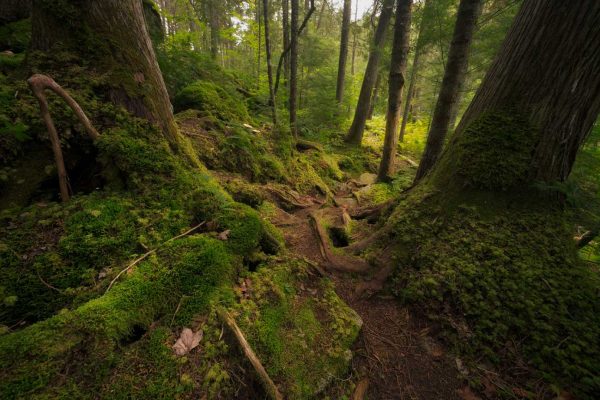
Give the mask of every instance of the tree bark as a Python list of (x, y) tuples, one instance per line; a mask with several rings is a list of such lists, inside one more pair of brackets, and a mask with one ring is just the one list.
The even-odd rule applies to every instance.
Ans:
[(424, 152), (415, 178), (416, 183), (425, 176), (437, 161), (443, 148), (451, 117), (458, 98), (458, 93), (466, 76), (470, 48), (476, 26), (477, 20), (481, 12), (482, 0), (461, 0), (459, 7), (452, 41), (449, 52), (444, 76), (434, 112)]
[(277, 112), (276, 101), (274, 91), (273, 70), (272, 66), (271, 53), (270, 34), (269, 25), (268, 0), (263, 0), (263, 13), (264, 17), (265, 37), (265, 47), (267, 63), (267, 68), (269, 87), (270, 101), (272, 109), (272, 117), (274, 125), (277, 125)]
[(145, 22), (142, 2), (137, 0), (66, 0), (57, 5), (48, 5), (47, 1), (35, 0), (32, 13), (32, 49), (53, 54), (55, 47), (68, 48), (102, 73), (108, 74), (110, 86), (107, 91), (109, 99), (115, 103), (123, 106), (135, 116), (146, 119), (158, 126), (167, 140), (173, 145), (179, 142), (180, 137), (174, 119), (167, 91), (155, 55)]
[(351, 0), (344, 0), (344, 4), (343, 13), (341, 33), (340, 48), (337, 79), (336, 96), (337, 103), (342, 103), (343, 99), (347, 58), (348, 54), (349, 31), (350, 27), (351, 11)]
[(299, 0), (291, 0), (291, 23), (290, 27), (291, 33), (290, 49), (291, 53), (290, 58), (290, 83), (289, 106), (290, 129), (295, 140), (298, 136), (297, 125), (297, 95), (298, 73), (298, 28)]
[(0, 25), (6, 24), (12, 22), (27, 18), (30, 16), (32, 8), (32, 0), (2, 0), (0, 3)]
[(355, 7), (354, 19), (353, 34), (352, 60), (351, 67), (351, 75), (354, 76), (355, 74), (355, 61), (356, 57), (357, 39), (358, 20), (357, 16), (358, 10), (358, 0), (356, 0)]
[[(290, 46), (290, 40), (289, 17), (289, 0), (282, 0), (282, 14), (283, 44), (283, 48), (286, 49)], [(290, 67), (289, 58), (288, 54), (284, 53), (283, 56), (283, 66), (284, 72), (283, 72), (286, 83), (289, 79)]]
[[(529, 182), (539, 181), (550, 182), (567, 180), (578, 151), (600, 112), (600, 75), (597, 70), (600, 60), (600, 2), (591, 0), (568, 3), (558, 0), (525, 0), (499, 52), (457, 128), (450, 143), (454, 146), (476, 121), (483, 116), (499, 112), (508, 112), (525, 117), (529, 125), (528, 136), (532, 136), (533, 146), (526, 156), (530, 159), (525, 175)], [(444, 153), (444, 160), (454, 157), (450, 149)], [(476, 132), (474, 134), (485, 135), (491, 132)]]
[(214, 61), (218, 61), (219, 52), (220, 32), (219, 21), (215, 4), (216, 3), (212, 0), (208, 4), (208, 11), (210, 34), (210, 44), (211, 56)]
[(407, 92), (401, 126), (399, 137), (399, 141), (403, 143), (407, 123), (412, 110), (412, 103), (415, 96), (416, 84), (418, 76), (418, 72), (420, 65), (420, 58), (425, 45), (426, 16), (432, 0), (425, 0), (422, 19), (420, 24), (417, 42), (415, 48), (411, 71), (410, 80)]
[(381, 83), (382, 75), (383, 71), (378, 71), (375, 83), (371, 101), (370, 102), (369, 111), (367, 116), (367, 120), (371, 120), (374, 114), (375, 109), (379, 94)]
[(372, 93), (377, 74), (379, 62), (385, 39), (387, 29), (393, 12), (394, 0), (384, 0), (382, 9), (376, 30), (373, 43), (370, 51), (369, 58), (354, 116), (353, 122), (347, 135), (345, 141), (350, 144), (357, 145), (361, 144), (367, 118), (371, 100)]
[(394, 34), (390, 69), (389, 82), (388, 105), (386, 119), (386, 129), (383, 152), (378, 174), (378, 181), (387, 181), (394, 173), (394, 165), (398, 141), (398, 125), (400, 117), (401, 107), (401, 98), (404, 85), (410, 38), (411, 12), (412, 0), (398, 0), (396, 11)]

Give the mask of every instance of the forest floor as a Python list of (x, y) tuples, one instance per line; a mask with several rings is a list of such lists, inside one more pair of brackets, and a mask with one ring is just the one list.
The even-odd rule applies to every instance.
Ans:
[[(288, 213), (281, 210), (273, 220), (274, 224), (282, 230), (289, 250), (299, 256), (307, 258), (323, 267), (335, 283), (336, 292), (352, 308), (359, 314), (363, 321), (361, 333), (353, 349), (355, 355), (352, 364), (352, 379), (356, 381), (358, 387), (368, 385), (367, 399), (477, 399), (460, 377), (461, 373), (456, 366), (461, 361), (450, 356), (446, 349), (431, 336), (435, 329), (417, 310), (401, 306), (393, 297), (381, 293), (370, 296), (357, 295), (356, 290), (357, 286), (364, 282), (365, 278), (342, 272), (326, 270), (327, 262), (320, 251), (320, 240), (312, 224), (310, 214), (318, 210), (319, 213), (340, 216), (346, 206), (314, 206)], [(335, 199), (338, 204), (352, 205), (356, 200), (343, 194)]]

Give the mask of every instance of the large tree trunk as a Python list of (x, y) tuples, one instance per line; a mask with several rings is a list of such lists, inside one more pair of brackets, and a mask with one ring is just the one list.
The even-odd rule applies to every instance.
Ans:
[(499, 53), (458, 126), (456, 136), (463, 134), (470, 125), (485, 113), (506, 110), (514, 110), (526, 116), (533, 127), (536, 141), (528, 172), (529, 179), (548, 181), (564, 181), (569, 175), (578, 150), (597, 117), (600, 109), (600, 75), (597, 68), (600, 62), (600, 2), (591, 0), (577, 2), (577, 6), (558, 0), (526, 0)]
[(32, 0), (2, 0), (0, 3), (0, 25), (16, 21), (30, 17), (32, 6)]
[[(596, 67), (600, 64), (600, 1), (579, 1), (577, 7), (558, 0), (525, 0), (503, 45), (456, 130), (449, 145), (433, 175), (441, 177), (443, 169), (459, 178), (461, 183), (498, 189), (504, 189), (537, 181), (563, 181), (568, 177), (579, 149), (600, 111), (600, 76)], [(503, 121), (489, 126), (485, 124), (499, 118)], [(470, 153), (478, 155), (476, 161), (468, 159)], [(465, 146), (482, 146), (465, 152)], [(506, 157), (516, 161), (511, 165), (507, 165)], [(456, 147), (464, 148), (455, 154)], [(500, 155), (504, 147), (506, 154)], [(469, 164), (479, 168), (468, 168)], [(477, 160), (486, 165), (476, 164)]]
[(290, 28), (291, 32), (291, 44), (290, 67), (290, 83), (289, 106), (290, 128), (293, 136), (296, 140), (298, 135), (297, 124), (297, 104), (298, 64), (298, 28), (299, 0), (291, 0), (291, 24)]
[(398, 0), (395, 21), (394, 37), (389, 79), (388, 107), (386, 118), (386, 130), (382, 158), (378, 174), (378, 180), (383, 181), (388, 180), (394, 173), (394, 165), (398, 141), (398, 126), (401, 109), (401, 97), (405, 79), (405, 74), (408, 55), (410, 36), (411, 12), (412, 0)]
[(219, 50), (220, 34), (220, 30), (218, 14), (214, 0), (207, 3), (207, 10), (209, 19), (210, 35), (210, 44), (211, 56), (214, 61), (218, 61)]
[(361, 144), (370, 105), (372, 93), (377, 75), (379, 62), (385, 39), (387, 29), (393, 12), (394, 0), (384, 0), (382, 9), (376, 30), (373, 43), (370, 51), (369, 58), (355, 112), (353, 122), (346, 138), (346, 142), (355, 145)]
[(444, 76), (434, 112), (424, 152), (415, 178), (415, 183), (426, 175), (436, 162), (443, 148), (449, 125), (458, 97), (458, 93), (466, 76), (470, 48), (476, 26), (477, 19), (480, 14), (482, 6), (482, 0), (461, 0), (459, 7), (452, 41), (449, 52)]
[(337, 82), (336, 93), (336, 99), (338, 103), (342, 103), (343, 99), (346, 69), (346, 65), (348, 53), (349, 34), (351, 14), (351, 0), (344, 0), (344, 4), (343, 13), (341, 33), (340, 47)]
[(34, 0), (32, 16), (32, 49), (53, 53), (55, 47), (68, 48), (97, 68), (99, 72), (108, 73), (111, 86), (108, 91), (110, 100), (123, 106), (135, 116), (149, 120), (159, 126), (164, 136), (173, 144), (179, 142), (179, 136), (168, 95), (145, 23), (142, 2), (137, 0), (98, 0), (64, 1), (57, 5), (49, 5), (47, 1)]

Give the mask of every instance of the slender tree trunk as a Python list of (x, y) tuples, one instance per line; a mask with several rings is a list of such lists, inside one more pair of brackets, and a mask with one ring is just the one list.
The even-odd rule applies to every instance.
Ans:
[(327, 0), (322, 0), (321, 8), (319, 14), (319, 15), (316, 26), (316, 31), (318, 31), (320, 30), (323, 17), (325, 9), (327, 5)]
[[(289, 0), (282, 0), (282, 19), (283, 41), (283, 49), (289, 48), (290, 44), (290, 40), (289, 17)], [(289, 57), (288, 53), (283, 55), (284, 70), (283, 72), (285, 81), (288, 82), (289, 78), (290, 68)]]
[(299, 0), (291, 0), (291, 24), (290, 28), (291, 32), (291, 44), (290, 67), (290, 84), (289, 105), (290, 129), (295, 140), (297, 140), (298, 135), (297, 118), (297, 103), (298, 63), (298, 24), (299, 4)]
[(210, 33), (210, 40), (211, 56), (214, 61), (218, 60), (219, 51), (220, 33), (219, 21), (216, 8), (215, 2), (214, 0), (210, 0), (207, 6), (208, 10)]
[(352, 56), (351, 71), (351, 75), (354, 76), (355, 74), (355, 61), (356, 57), (357, 39), (358, 22), (357, 18), (358, 8), (358, 0), (356, 0), (355, 7), (354, 22), (355, 20), (353, 27), (353, 39)]
[[(310, 8), (310, 0), (304, 0), (304, 12), (305, 14), (309, 12)], [(308, 36), (309, 32), (309, 28), (308, 23), (304, 31), (303, 30), (303, 34), (305, 37)]]
[[(144, 18), (142, 2), (137, 0), (65, 0), (75, 13), (68, 20), (53, 6), (46, 1), (36, 0), (33, 6), (31, 48), (53, 54), (59, 44), (61, 49), (69, 49), (93, 66), (101, 73), (106, 74), (111, 84), (107, 91), (110, 100), (123, 106), (135, 116), (149, 120), (159, 126), (164, 136), (173, 144), (178, 143), (180, 138), (173, 116), (172, 108), (147, 29)], [(97, 44), (93, 48), (80, 46), (87, 41)]]
[(377, 26), (372, 46), (370, 51), (369, 58), (362, 85), (353, 121), (345, 141), (356, 146), (361, 144), (367, 118), (371, 100), (371, 97), (377, 74), (379, 62), (385, 39), (387, 29), (393, 12), (394, 0), (384, 0), (382, 9)]
[(394, 173), (394, 165), (398, 141), (398, 125), (400, 117), (401, 107), (401, 98), (405, 80), (405, 74), (409, 48), (410, 36), (411, 12), (412, 0), (398, 0), (396, 11), (395, 21), (394, 36), (390, 69), (389, 82), (388, 105), (386, 119), (386, 130), (382, 158), (378, 173), (378, 181), (387, 181)]
[(432, 167), (440, 156), (448, 130), (449, 123), (457, 100), (458, 92), (466, 75), (470, 48), (477, 22), (482, 6), (482, 0), (461, 0), (458, 11), (453, 38), (450, 48), (446, 65), (445, 72), (429, 132), (426, 146), (415, 178), (415, 183), (423, 178)]
[(417, 42), (415, 48), (411, 71), (410, 80), (407, 92), (399, 137), (399, 141), (403, 142), (405, 134), (406, 126), (408, 122), (410, 114), (414, 111), (413, 100), (415, 97), (416, 85), (422, 52), (425, 46), (425, 41), (426, 17), (428, 9), (431, 5), (431, 0), (425, 0), (422, 19), (420, 24)]
[(337, 82), (336, 93), (336, 99), (338, 103), (342, 103), (343, 99), (346, 69), (346, 66), (348, 51), (349, 34), (351, 14), (351, 0), (344, 0), (344, 4), (343, 13), (341, 33), (340, 47)]
[(269, 22), (269, 9), (268, 4), (269, 0), (263, 0), (263, 11), (265, 31), (265, 47), (267, 63), (267, 68), (269, 87), (270, 101), (272, 109), (272, 116), (274, 125), (277, 125), (277, 114), (276, 101), (274, 91), (273, 70), (272, 66), (271, 53), (270, 37)]
[(525, 0), (500, 51), (453, 135), (452, 143), (456, 142), (481, 117), (495, 112), (510, 111), (526, 116), (535, 139), (533, 149), (528, 155), (531, 159), (527, 173), (528, 180), (549, 182), (566, 180), (570, 173), (578, 151), (600, 112), (600, 75), (597, 67), (600, 62), (600, 2), (591, 0), (572, 3), (559, 0)]
[(256, 21), (258, 25), (258, 50), (257, 55), (256, 78), (256, 87), (258, 88), (260, 87), (261, 67), (261, 58), (262, 36), (262, 28), (261, 13), (260, 0), (256, 0)]
[(370, 104), (369, 111), (367, 116), (367, 120), (371, 120), (373, 117), (375, 111), (376, 105), (378, 98), (381, 84), (382, 76), (383, 71), (379, 71), (377, 74), (372, 97)]

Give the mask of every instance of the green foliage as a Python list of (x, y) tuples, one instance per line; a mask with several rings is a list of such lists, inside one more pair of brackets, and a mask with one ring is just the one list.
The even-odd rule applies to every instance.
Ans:
[(27, 48), (31, 38), (31, 19), (25, 19), (0, 26), (0, 51), (10, 50), (14, 53), (23, 53)]

